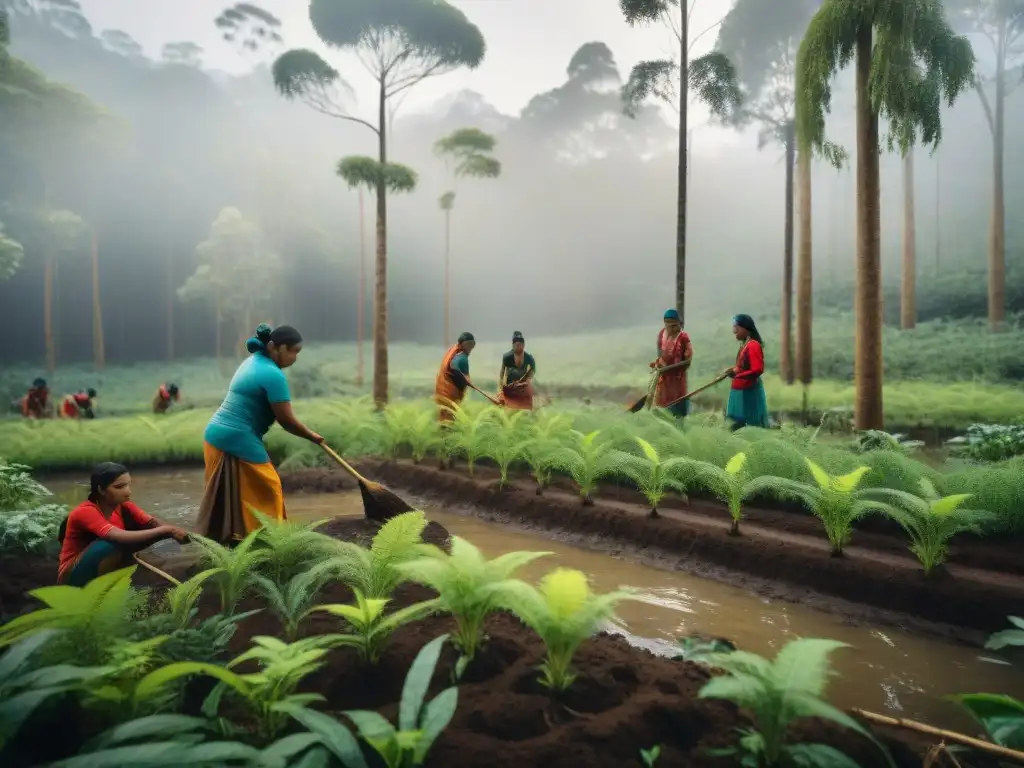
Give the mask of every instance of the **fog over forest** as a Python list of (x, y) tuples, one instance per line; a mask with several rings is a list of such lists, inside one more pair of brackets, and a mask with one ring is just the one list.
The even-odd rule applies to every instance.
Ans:
[[(359, 125), (331, 118), (276, 93), (269, 70), (275, 52), (239, 58), (230, 68), (207, 63), (212, 57), (197, 46), (171, 46), (164, 54), (134, 41), (159, 39), (159, 30), (129, 28), (143, 16), (93, 23), (96, 0), (57, 23), (29, 0), (1, 0), (11, 11), (11, 53), (101, 105), (114, 118), (108, 142), (63, 142), (40, 174), (5, 160), (4, 190), (26, 190), (48, 206), (78, 212), (96, 231), (106, 359), (111, 363), (213, 354), (213, 310), (205, 303), (181, 303), (176, 292), (196, 269), (196, 251), (223, 207), (234, 207), (260, 226), (285, 264), (261, 319), (294, 324), (312, 341), (355, 339), (359, 252), (359, 197), (334, 172), (341, 156), (376, 153), (373, 134)], [(444, 218), (437, 199), (450, 185), (445, 165), (433, 152), (434, 141), (458, 128), (478, 127), (497, 136), (498, 179), (460, 179), (452, 218), (453, 326), (487, 338), (505, 338), (516, 328), (530, 337), (659, 322), (675, 291), (676, 127), (670, 110), (651, 105), (634, 120), (622, 115), (619, 89), (634, 61), (617, 60), (628, 39), (641, 33), (622, 24), (615, 36), (591, 37), (584, 15), (550, 39), (569, 52), (534, 96), (516, 110), (493, 107), (502, 95), (463, 88), (454, 74), (430, 81), (438, 96), (399, 108), (392, 126), (391, 158), (420, 174), (415, 192), (389, 196), (389, 339), (441, 345)], [(784, 170), (781, 147), (757, 148), (757, 132), (713, 125), (701, 108), (692, 129), (688, 249), (688, 316), (777, 313), (781, 284)], [(983, 317), (993, 147), (978, 95), (968, 90), (943, 117), (943, 142), (932, 157), (920, 148), (915, 154), (920, 318), (959, 312), (949, 297)], [(813, 176), (815, 298), (819, 305), (849, 308), (853, 300), (854, 174), (817, 164)], [(0, 286), (0, 322), (8, 330), (0, 362), (43, 360), (43, 264), (28, 234), (6, 219), (8, 234), (26, 245), (23, 268)], [(55, 333), (62, 364), (92, 357), (91, 251), (87, 240), (60, 254), (54, 283)], [(1024, 311), (1024, 92), (1009, 97), (1006, 122), (1007, 310)], [(902, 199), (901, 160), (891, 153), (882, 158), (882, 243), (887, 292), (898, 287)], [(828, 136), (853, 150), (852, 85), (847, 71), (837, 83)], [(365, 194), (366, 328), (370, 327), (374, 238), (373, 195)], [(197, 40), (217, 39), (214, 19), (223, 8), (214, 2), (190, 19)], [(491, 41), (484, 3), (453, 0)], [(283, 48), (307, 44), (310, 32), (285, 24)], [(523, 58), (549, 43), (543, 34), (521, 43)], [(373, 99), (360, 98), (358, 111), (373, 112)], [(337, 56), (343, 77), (353, 59)], [(588, 45), (571, 68), (574, 51)]]

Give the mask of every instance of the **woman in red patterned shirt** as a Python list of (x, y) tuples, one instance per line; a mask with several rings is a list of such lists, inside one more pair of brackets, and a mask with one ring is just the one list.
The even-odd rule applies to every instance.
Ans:
[(725, 374), (732, 378), (731, 390), (726, 409), (726, 417), (733, 422), (732, 427), (733, 431), (745, 427), (770, 428), (770, 422), (765, 391), (761, 379), (764, 369), (763, 341), (752, 318), (748, 315), (741, 315), (733, 317), (733, 333), (741, 345), (737, 357), (735, 366), (726, 370)]
[(674, 309), (668, 309), (664, 315), (664, 328), (659, 332), (657, 342), (658, 358), (650, 364), (650, 368), (667, 369), (658, 379), (655, 400), (656, 407), (666, 408), (676, 417), (685, 417), (689, 410), (689, 401), (680, 400), (687, 394), (687, 370), (692, 359), (693, 349), (689, 336), (682, 328), (679, 313)]
[(131, 503), (131, 477), (126, 468), (116, 463), (106, 462), (94, 468), (90, 480), (90, 491), (88, 499), (73, 510), (62, 525), (58, 536), (61, 546), (57, 583), (80, 587), (101, 575), (132, 565), (134, 553), (164, 539), (173, 538), (182, 544), (188, 538), (184, 530), (164, 524)]

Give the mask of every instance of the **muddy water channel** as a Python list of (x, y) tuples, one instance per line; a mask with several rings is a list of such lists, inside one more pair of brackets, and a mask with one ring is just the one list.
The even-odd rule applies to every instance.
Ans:
[[(513, 550), (551, 551), (554, 555), (534, 562), (519, 574), (533, 581), (555, 565), (577, 568), (588, 574), (598, 592), (626, 586), (639, 590), (643, 601), (623, 603), (620, 608), (621, 628), (634, 643), (656, 650), (671, 648), (677, 637), (696, 632), (732, 640), (738, 647), (770, 657), (790, 639), (798, 636), (831, 638), (851, 645), (834, 656), (840, 676), (830, 687), (831, 699), (840, 706), (861, 708), (974, 732), (974, 728), (943, 697), (953, 693), (986, 692), (1024, 696), (1024, 665), (1009, 666), (983, 650), (888, 628), (876, 628), (844, 622), (843, 617), (795, 604), (769, 600), (740, 589), (678, 572), (662, 570), (577, 548), (460, 515), (428, 508), (429, 517), (480, 547), (489, 558)], [(171, 470), (161, 473), (136, 473), (132, 499), (151, 513), (167, 521), (193, 522), (202, 492), (201, 472)], [(359, 493), (292, 495), (287, 500), (292, 519), (318, 519), (340, 515), (362, 515)], [(85, 488), (66, 476), (44, 480), (63, 503), (77, 503), (85, 496)], [(160, 555), (175, 558), (186, 552), (170, 541), (159, 545)]]

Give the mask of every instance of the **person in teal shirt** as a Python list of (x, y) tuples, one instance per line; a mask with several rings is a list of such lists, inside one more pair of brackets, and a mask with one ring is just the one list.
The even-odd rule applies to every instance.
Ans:
[(294, 364), (302, 348), (302, 335), (292, 326), (280, 326), (274, 330), (262, 323), (246, 345), (250, 356), (240, 365), (228, 386), (228, 391), (221, 405), (208, 422), (204, 435), (204, 451), (206, 488), (197, 519), (197, 530), (203, 535), (218, 541), (227, 542), (245, 535), (259, 526), (252, 509), (279, 521), (287, 518), (280, 478), (269, 457), (263, 438), (275, 421), (292, 434), (318, 444), (324, 439), (300, 422), (292, 410), (289, 386), (283, 370)]

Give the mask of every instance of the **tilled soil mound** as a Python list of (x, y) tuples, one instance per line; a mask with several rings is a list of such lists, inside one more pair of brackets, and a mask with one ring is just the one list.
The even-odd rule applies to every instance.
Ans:
[[(703, 501), (661, 509), (661, 518), (651, 519), (645, 506), (625, 501), (609, 501), (598, 492), (595, 506), (582, 507), (578, 495), (552, 489), (537, 497), (534, 485), (519, 479), (503, 490), (497, 490), (495, 472), (479, 467), (472, 479), (461, 469), (438, 470), (435, 465), (416, 465), (407, 461), (365, 461), (359, 466), (368, 476), (407, 492), (458, 506), (473, 506), (502, 513), (511, 523), (555, 533), (569, 533), (605, 544), (610, 541), (656, 554), (665, 564), (693, 571), (693, 563), (706, 564), (930, 621), (987, 632), (1005, 628), (1007, 615), (1024, 615), (1024, 576), (992, 565), (984, 569), (959, 565), (955, 560), (926, 578), (916, 560), (907, 552), (907, 539), (881, 532), (856, 532), (843, 557), (832, 557), (818, 521), (795, 511), (748, 510), (739, 537), (728, 535), (729, 517), (723, 507)], [(990, 547), (994, 563), (1009, 559), (1008, 544), (981, 540), (957, 545), (959, 551), (972, 551), (975, 563), (984, 559), (981, 553)], [(328, 491), (335, 470), (321, 470), (323, 476), (316, 487)]]
[[(426, 765), (436, 768), (520, 768), (527, 765), (554, 768), (618, 768), (641, 765), (640, 749), (661, 745), (658, 768), (690, 768), (735, 766), (735, 758), (713, 757), (708, 750), (735, 745), (737, 728), (751, 725), (744, 714), (727, 702), (697, 699), (697, 693), (711, 673), (697, 665), (656, 656), (628, 645), (623, 639), (605, 633), (584, 642), (572, 662), (579, 676), (567, 693), (556, 697), (536, 682), (545, 647), (539, 638), (510, 614), (496, 613), (486, 621), (487, 643), (459, 683), (459, 703), (454, 719), (432, 748)], [(374, 709), (395, 722), (405, 676), (418, 651), (430, 640), (455, 628), (450, 616), (436, 616), (401, 628), (391, 637), (377, 666), (362, 664), (353, 649), (332, 650), (327, 666), (307, 679), (306, 690), (326, 696), (325, 711), (336, 714), (348, 709)], [(865, 767), (884, 765), (877, 748), (861, 737), (824, 721), (806, 720), (796, 724), (792, 735), (800, 741), (833, 745)], [(280, 635), (280, 624), (267, 610), (243, 621), (231, 644), (230, 656), (243, 651), (254, 634)], [(876, 731), (892, 752), (898, 767), (908, 768), (922, 765), (923, 745), (903, 741), (901, 735)], [(376, 526), (361, 519), (339, 519), (320, 529), (337, 538), (365, 543)], [(449, 686), (457, 654), (449, 645), (439, 661), (429, 697)], [(396, 591), (390, 608), (396, 609), (434, 596), (428, 589), (407, 584)], [(303, 627), (303, 634), (344, 631), (336, 618), (315, 613)], [(320, 596), (320, 603), (351, 602), (351, 590), (334, 584)], [(432, 523), (427, 538), (441, 546), (448, 540), (447, 531)], [(18, 572), (22, 587), (35, 588), (43, 583), (28, 584), (30, 569), (23, 564)], [(158, 587), (153, 575), (140, 569), (137, 578), (142, 585)], [(238, 607), (240, 611), (267, 606), (251, 596)], [(200, 614), (213, 613), (212, 595), (205, 596)], [(0, 597), (10, 606), (10, 584), (5, 581)], [(73, 722), (60, 726), (65, 734), (80, 732)], [(184, 579), (192, 569), (180, 567), (173, 575)]]

